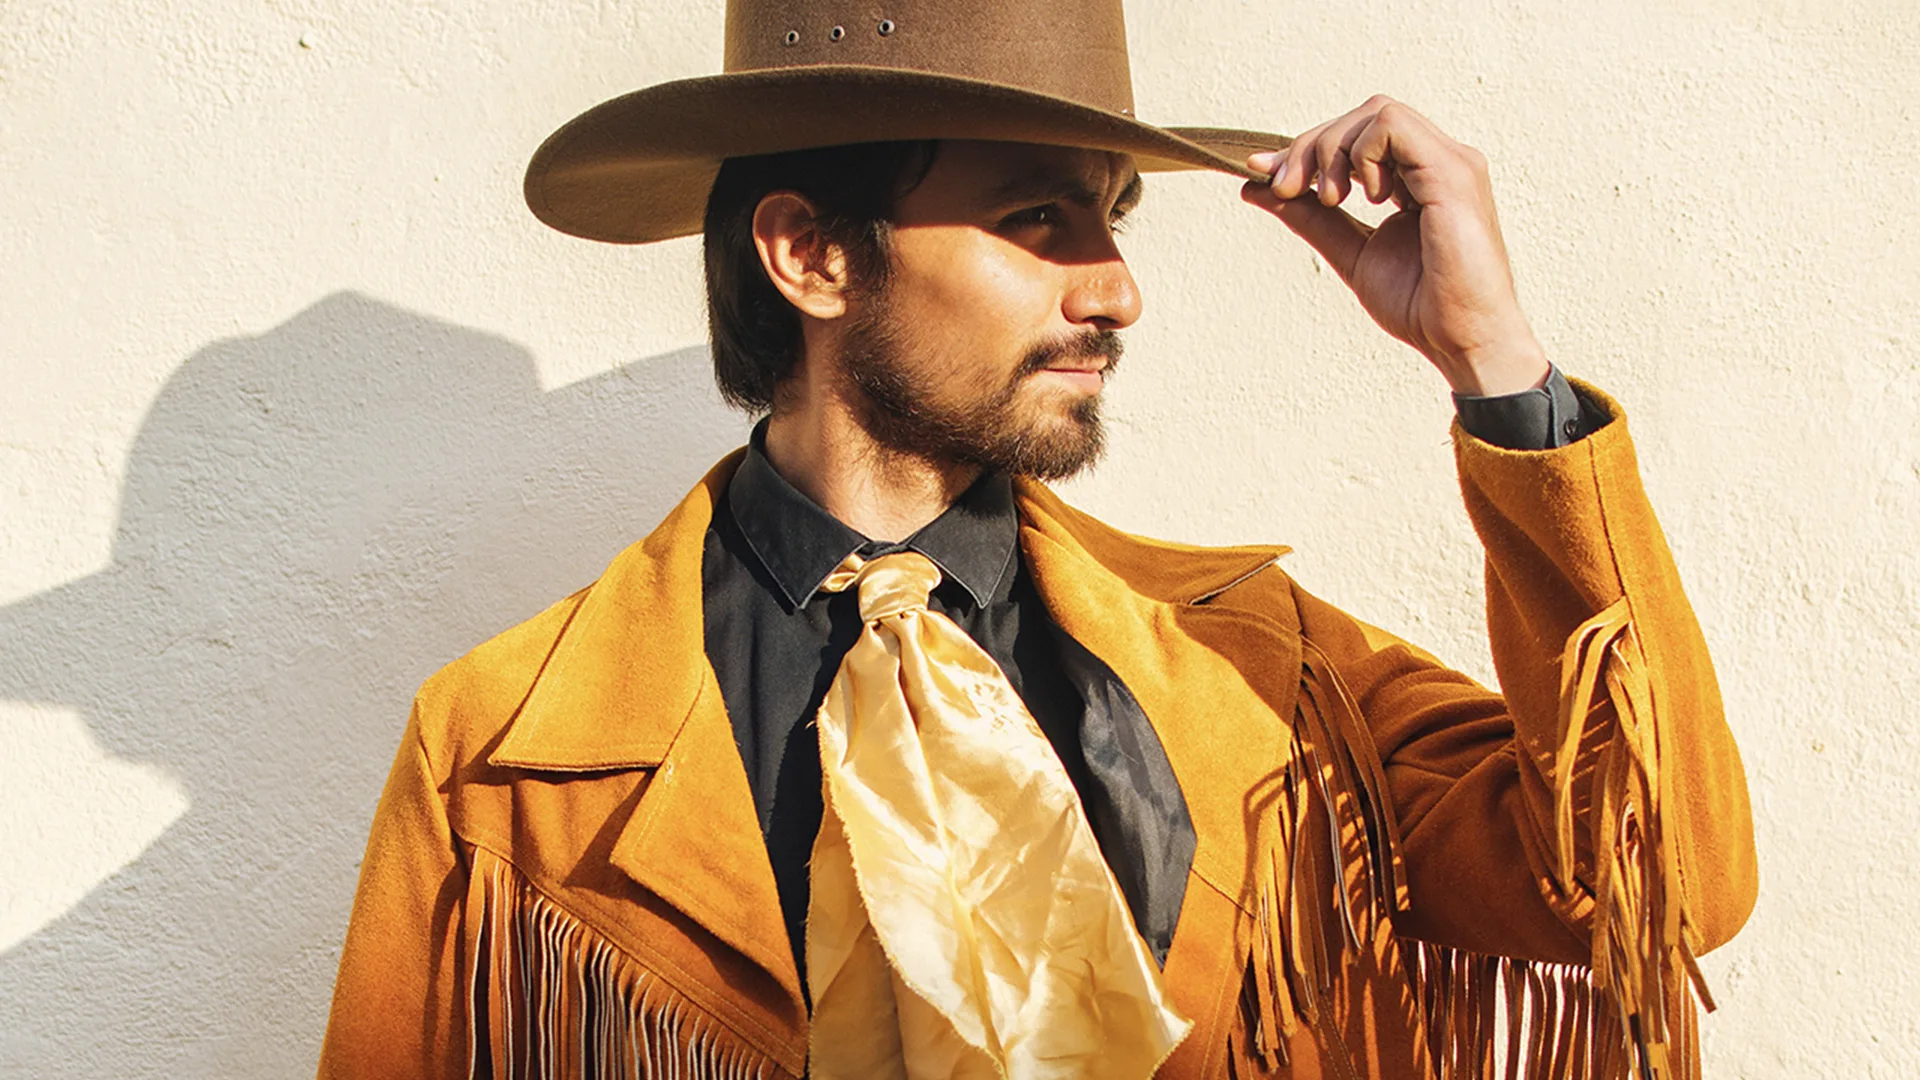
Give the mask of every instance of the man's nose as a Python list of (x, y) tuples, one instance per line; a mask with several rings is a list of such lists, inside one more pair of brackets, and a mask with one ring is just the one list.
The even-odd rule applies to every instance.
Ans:
[(1142, 314), (1143, 302), (1137, 283), (1117, 249), (1109, 248), (1104, 259), (1075, 267), (1075, 281), (1063, 300), (1063, 316), (1072, 323), (1107, 330), (1123, 329), (1135, 323)]

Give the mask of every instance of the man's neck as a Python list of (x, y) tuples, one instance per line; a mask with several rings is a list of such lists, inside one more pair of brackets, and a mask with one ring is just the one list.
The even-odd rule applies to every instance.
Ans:
[(775, 412), (767, 426), (765, 446), (769, 462), (783, 478), (841, 522), (872, 540), (902, 541), (945, 511), (980, 475), (979, 467), (931, 460), (890, 449), (876, 442), (845, 401), (797, 401)]

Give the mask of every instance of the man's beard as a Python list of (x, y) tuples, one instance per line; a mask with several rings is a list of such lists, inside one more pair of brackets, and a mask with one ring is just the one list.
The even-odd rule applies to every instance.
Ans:
[(1022, 386), (1039, 371), (1069, 360), (1105, 359), (1108, 374), (1118, 365), (1123, 342), (1113, 330), (1093, 330), (1031, 347), (1004, 385), (969, 402), (950, 404), (936, 400), (927, 375), (906, 361), (902, 330), (890, 315), (883, 297), (872, 297), (844, 341), (843, 364), (854, 387), (865, 400), (862, 419), (870, 435), (885, 449), (937, 462), (950, 462), (1047, 481), (1066, 479), (1094, 465), (1105, 452), (1099, 395), (1078, 396), (1063, 414), (1036, 415), (1035, 407), (1015, 408)]

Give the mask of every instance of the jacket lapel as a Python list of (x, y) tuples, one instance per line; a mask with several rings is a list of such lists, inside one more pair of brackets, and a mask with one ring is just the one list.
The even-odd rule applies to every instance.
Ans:
[(1289, 549), (1277, 546), (1202, 548), (1168, 544), (1125, 534), (1069, 507), (1041, 485), (1024, 483), (1017, 486), (1024, 554), (1048, 612), (1063, 629), (1108, 665), (1135, 697), (1159, 736), (1187, 803), (1197, 837), (1193, 872), (1236, 902), (1246, 905), (1254, 840), (1252, 793), (1268, 790), (1281, 768), (1299, 675), (1298, 638), (1276, 623), (1205, 602), (1268, 566)]
[(611, 860), (618, 869), (774, 976), (797, 1003), (801, 995), (771, 867), (725, 707), (705, 652), (701, 576), (705, 537), (715, 506), (740, 459), (739, 451), (720, 462), (650, 535), (622, 553), (588, 591), (490, 762), (497, 766), (578, 774), (646, 767), (654, 772), (612, 847)]

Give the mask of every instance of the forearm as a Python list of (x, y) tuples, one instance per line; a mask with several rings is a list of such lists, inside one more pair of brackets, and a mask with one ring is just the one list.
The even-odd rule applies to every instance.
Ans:
[[(1659, 767), (1652, 783), (1672, 851), (1690, 942), (1697, 949), (1712, 948), (1737, 931), (1752, 905), (1755, 877), (1750, 811), (1742, 766), (1723, 713), (1711, 662), (1667, 545), (1643, 490), (1630, 438), (1617, 406), (1596, 391), (1581, 386), (1582, 397), (1608, 421), (1590, 436), (1558, 449), (1530, 452), (1503, 451), (1456, 429), (1457, 459), (1468, 512), (1486, 549), (1489, 635), (1505, 701), (1525, 763), (1541, 782), (1525, 784), (1531, 818), (1549, 828), (1548, 848), (1557, 862), (1571, 861), (1575, 879), (1591, 889), (1597, 878), (1593, 837), (1605, 787), (1594, 771), (1618, 727), (1607, 679), (1617, 653), (1644, 679), (1649, 708), (1637, 723), (1646, 729)], [(1564, 661), (1581, 647), (1575, 632), (1608, 611), (1624, 636), (1580, 670), (1566, 671)], [(1593, 716), (1562, 716), (1584, 677), (1595, 692)], [(1565, 845), (1568, 807), (1577, 812), (1570, 860)]]
[[(1588, 438), (1559, 449), (1532, 453), (1503, 451), (1455, 431), (1468, 510), (1487, 550), (1489, 633), (1503, 693), (1492, 692), (1419, 650), (1302, 592), (1302, 630), (1330, 659), (1351, 690), (1377, 746), (1399, 820), (1411, 903), (1398, 924), (1409, 935), (1473, 951), (1573, 963), (1593, 959), (1601, 849), (1618, 864), (1623, 852), (1620, 799), (1605, 807), (1596, 770), (1644, 758), (1665, 797), (1657, 815), (1674, 862), (1675, 912), (1685, 914), (1689, 943), (1697, 952), (1723, 941), (1742, 923), (1753, 899), (1754, 871), (1749, 809), (1738, 755), (1724, 721), (1707, 652), (1639, 482), (1625, 423), (1603, 395), (1587, 395), (1607, 422)], [(1608, 676), (1624, 671), (1644, 685), (1636, 733), (1652, 739), (1651, 753), (1620, 745)], [(1563, 721), (1563, 708), (1583, 686), (1593, 692), (1577, 726)], [(1570, 655), (1592, 665), (1575, 665), (1571, 682), (1563, 684), (1563, 661)], [(1615, 648), (1631, 655), (1632, 668), (1607, 662)]]

